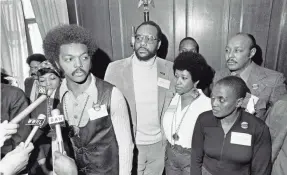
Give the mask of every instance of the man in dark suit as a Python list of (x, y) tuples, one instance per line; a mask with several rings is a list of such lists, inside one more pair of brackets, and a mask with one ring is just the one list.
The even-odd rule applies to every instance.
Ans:
[(29, 71), (30, 77), (26, 78), (24, 83), (25, 87), (25, 93), (28, 98), (33, 102), (37, 98), (38, 94), (38, 78), (36, 74), (38, 65), (42, 62), (46, 60), (45, 56), (41, 54), (32, 54), (27, 58), (26, 63), (29, 65), (30, 69)]
[(266, 117), (265, 114), (268, 108), (274, 104), (279, 98), (281, 96), (286, 93), (286, 87), (284, 83), (285, 79), (282, 73), (277, 72), (260, 66), (253, 62), (252, 59), (256, 52), (256, 43), (255, 39), (251, 34), (243, 33), (238, 33), (229, 40), (225, 50), (226, 64), (228, 66), (220, 71), (216, 72), (214, 79), (214, 83), (223, 78), (230, 75), (237, 76), (243, 79), (251, 91), (251, 101), (247, 102), (253, 103), (254, 109), (254, 114), (258, 117), (265, 121)]

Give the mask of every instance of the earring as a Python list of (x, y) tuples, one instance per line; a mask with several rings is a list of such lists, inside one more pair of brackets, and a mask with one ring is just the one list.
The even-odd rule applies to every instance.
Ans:
[(200, 95), (198, 90), (196, 90), (198, 89), (194, 87), (192, 90), (192, 94), (191, 94), (194, 99), (198, 98), (199, 94)]

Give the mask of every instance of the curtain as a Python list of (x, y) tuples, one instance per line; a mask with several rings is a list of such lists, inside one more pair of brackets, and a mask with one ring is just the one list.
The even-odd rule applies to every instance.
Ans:
[(39, 28), (42, 38), (44, 38), (49, 30), (61, 24), (69, 24), (68, 12), (67, 8), (67, 4), (66, 0), (31, 0), (32, 8), (33, 8), (37, 24), (38, 24)]
[(28, 53), (26, 36), (24, 16), (21, 0), (1, 0), (0, 2), (1, 8), (1, 35), (0, 33), (1, 41), (1, 70), (4, 70), (8, 74), (13, 77), (17, 79), (20, 88), (24, 89), (24, 77), (27, 77), (28, 73), (25, 69), (23, 65), (25, 65), (26, 58), (28, 57)]

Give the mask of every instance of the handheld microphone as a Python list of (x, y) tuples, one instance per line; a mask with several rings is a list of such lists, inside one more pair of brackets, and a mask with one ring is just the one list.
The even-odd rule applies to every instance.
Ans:
[(39, 128), (40, 127), (42, 126), (46, 118), (47, 117), (43, 114), (40, 114), (37, 119), (31, 119), (29, 120), (27, 125), (34, 125), (34, 126), (31, 132), (27, 138), (24, 145), (25, 145), (25, 147), (31, 142), (34, 136)]
[(61, 128), (61, 123), (64, 123), (65, 119), (64, 121), (64, 116), (62, 115), (60, 115), (60, 113), (59, 109), (53, 109), (51, 112), (52, 117), (49, 117), (49, 122), (50, 126), (55, 124), (56, 135), (58, 144), (59, 152), (62, 153), (64, 152), (64, 148), (62, 135)]
[[(36, 100), (32, 103), (25, 109), (12, 119), (9, 123), (13, 123), (17, 124), (22, 120), (29, 114), (38, 106), (44, 101), (46, 100), (48, 96), (50, 96), (53, 92), (52, 90), (48, 90), (47, 93), (42, 95)], [(44, 90), (38, 90), (41, 92)]]

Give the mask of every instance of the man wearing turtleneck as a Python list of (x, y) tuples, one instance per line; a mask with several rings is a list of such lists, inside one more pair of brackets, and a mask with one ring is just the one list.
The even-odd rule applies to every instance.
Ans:
[(165, 146), (165, 138), (162, 131), (161, 124), (161, 117), (173, 96), (174, 90), (174, 77), (172, 67), (173, 64), (156, 56), (157, 51), (159, 48), (161, 43), (160, 39), (162, 34), (159, 26), (155, 23), (151, 21), (142, 23), (136, 30), (136, 33), (134, 47), (134, 53), (130, 57), (120, 60), (114, 62), (109, 65), (106, 72), (105, 80), (117, 86), (123, 93), (128, 103), (132, 120), (134, 138), (137, 148), (138, 154), (136, 158), (137, 162), (137, 169), (138, 175), (152, 174), (155, 175), (161, 175), (164, 168)]
[(225, 52), (226, 62), (227, 68), (225, 68), (220, 71), (216, 72), (213, 83), (215, 83), (219, 80), (227, 76), (237, 76), (243, 79), (247, 85), (250, 90), (252, 95), (252, 99), (259, 98), (257, 103), (251, 100), (254, 106), (255, 115), (265, 121), (266, 117), (265, 114), (269, 107), (273, 105), (282, 95), (286, 93), (286, 88), (284, 83), (285, 79), (282, 73), (277, 72), (260, 66), (253, 62), (252, 59), (256, 52), (256, 41), (254, 37), (250, 34), (246, 33), (238, 33), (229, 40), (226, 47)]

